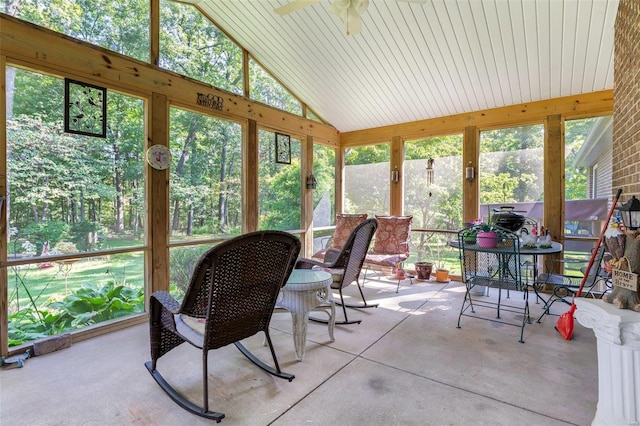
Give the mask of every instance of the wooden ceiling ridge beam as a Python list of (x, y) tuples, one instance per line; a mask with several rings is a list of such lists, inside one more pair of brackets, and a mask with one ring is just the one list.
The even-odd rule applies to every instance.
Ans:
[[(4, 14), (0, 14), (0, 54), (7, 56), (9, 62), (15, 61), (71, 75), (85, 75), (93, 81), (117, 88), (129, 89), (135, 92), (160, 93), (179, 104), (188, 105), (230, 118), (255, 120), (259, 123), (296, 135), (313, 136), (317, 142), (324, 142), (338, 147), (339, 133), (334, 127), (298, 116), (215, 87), (158, 67), (76, 39)], [(198, 98), (203, 95), (222, 98), (222, 110), (210, 109), (198, 103)]]
[(543, 122), (549, 115), (560, 115), (564, 118), (574, 119), (613, 114), (613, 90), (600, 91), (520, 104), (484, 110), (393, 125), (341, 133), (340, 138), (341, 147), (347, 147), (386, 142), (390, 142), (392, 138), (400, 136), (405, 140), (410, 139), (438, 136), (443, 136), (458, 133), (463, 133), (465, 128), (469, 126), (474, 126), (482, 130), (487, 130), (516, 125), (525, 125)]

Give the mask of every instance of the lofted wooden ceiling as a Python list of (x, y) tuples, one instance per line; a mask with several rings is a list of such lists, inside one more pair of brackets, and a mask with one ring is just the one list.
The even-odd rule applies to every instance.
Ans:
[(347, 37), (343, 21), (328, 12), (329, 0), (317, 2), (284, 17), (272, 12), (290, 0), (182, 0), (195, 4), (241, 45), (316, 113), (342, 132), (358, 130), (609, 89), (613, 89), (613, 58), (614, 24), (619, 0), (425, 0), (419, 3), (394, 0), (371, 0), (367, 9), (362, 15), (362, 32)]

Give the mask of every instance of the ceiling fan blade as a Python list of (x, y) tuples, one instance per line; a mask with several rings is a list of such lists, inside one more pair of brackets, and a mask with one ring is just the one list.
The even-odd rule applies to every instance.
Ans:
[(322, 1), (323, 0), (295, 0), (285, 5), (275, 9), (274, 10), (275, 13), (282, 16), (295, 12), (303, 8), (308, 6)]
[(369, 0), (334, 0), (328, 9), (330, 13), (344, 20), (346, 35), (353, 35), (361, 32), (362, 28), (361, 14), (365, 12), (369, 4)]

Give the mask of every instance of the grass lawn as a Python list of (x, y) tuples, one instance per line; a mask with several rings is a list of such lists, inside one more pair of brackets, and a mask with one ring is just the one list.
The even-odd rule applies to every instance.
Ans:
[(99, 256), (75, 261), (44, 263), (36, 263), (8, 268), (9, 313), (15, 312), (20, 309), (33, 308), (33, 303), (39, 308), (43, 307), (54, 301), (63, 299), (68, 294), (77, 290), (85, 283), (91, 283), (100, 286), (112, 281), (118, 284), (124, 284), (131, 287), (140, 288), (144, 285), (144, 257), (142, 252), (137, 252), (105, 256)]

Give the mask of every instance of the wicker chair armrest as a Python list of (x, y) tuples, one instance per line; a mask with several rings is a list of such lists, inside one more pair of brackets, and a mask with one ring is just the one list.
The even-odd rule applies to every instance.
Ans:
[(164, 291), (157, 291), (152, 294), (152, 298), (155, 298), (162, 306), (165, 309), (173, 314), (179, 313), (180, 303), (173, 298), (168, 292)]
[(315, 266), (326, 266), (326, 264), (322, 262), (307, 258), (299, 258), (296, 263), (295, 268), (296, 269), (312, 269), (314, 265)]

